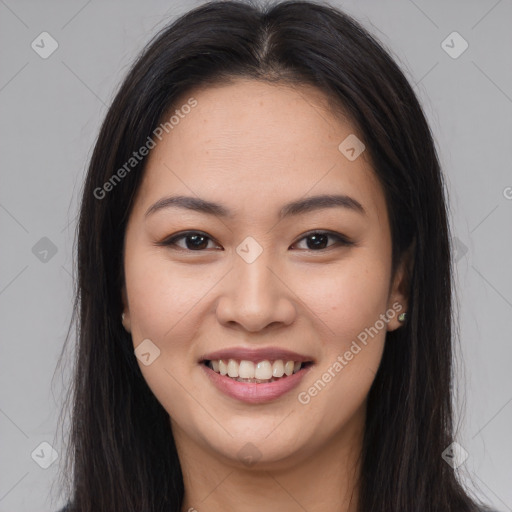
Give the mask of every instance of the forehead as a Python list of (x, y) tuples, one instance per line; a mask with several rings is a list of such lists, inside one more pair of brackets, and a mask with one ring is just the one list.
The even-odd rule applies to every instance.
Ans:
[[(192, 90), (178, 100), (169, 115), (175, 114), (172, 129), (168, 128), (149, 155), (144, 178), (139, 195), (140, 201), (146, 204), (170, 193), (183, 193), (230, 204), (234, 210), (253, 207), (261, 209), (263, 199), (268, 206), (275, 202), (276, 206), (302, 196), (330, 193), (352, 194), (369, 209), (374, 209), (377, 213), (385, 207), (383, 194), (366, 152), (351, 162), (337, 147), (348, 137), (357, 136), (355, 128), (347, 118), (331, 112), (324, 94), (314, 87), (305, 85), (295, 86), (240, 79), (228, 84)], [(180, 108), (192, 98), (196, 103), (193, 108)]]

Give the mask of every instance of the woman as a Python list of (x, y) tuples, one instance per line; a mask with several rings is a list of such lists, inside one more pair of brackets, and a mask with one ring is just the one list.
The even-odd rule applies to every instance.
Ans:
[(266, 510), (421, 512), (480, 510), (458, 482), (454, 469), (463, 463), (463, 453), (454, 442), (450, 398), (452, 360), (450, 239), (441, 171), (429, 127), (409, 83), (388, 54), (361, 26), (335, 8), (307, 2), (284, 2), (263, 9), (236, 2), (212, 2), (190, 11), (155, 37), (131, 69), (106, 116), (93, 153), (83, 193), (78, 238), (78, 291), (79, 337), (68, 464), (70, 512)]

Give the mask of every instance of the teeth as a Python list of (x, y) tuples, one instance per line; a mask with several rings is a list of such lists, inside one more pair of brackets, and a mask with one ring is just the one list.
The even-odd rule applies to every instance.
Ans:
[(278, 360), (273, 363), (273, 376), (276, 377), (282, 377), (284, 374), (284, 364), (282, 360)]
[(242, 360), (240, 363), (239, 368), (239, 377), (242, 378), (251, 379), (255, 378), (255, 366), (253, 362), (251, 361)]
[(255, 371), (255, 378), (261, 380), (266, 380), (272, 378), (272, 364), (267, 360), (266, 360), (258, 363), (257, 363)]
[(290, 375), (293, 373), (294, 366), (294, 362), (292, 361), (287, 361), (284, 367), (285, 374), (289, 376)]
[(263, 360), (255, 364), (254, 361), (229, 359), (230, 360), (214, 360), (210, 361), (208, 366), (214, 371), (224, 376), (226, 375), (238, 381), (245, 382), (271, 382), (285, 376), (289, 376), (298, 372), (301, 368), (303, 364), (299, 361), (294, 361), (290, 360), (286, 361), (280, 360), (276, 360), (272, 362), (268, 360)]
[[(218, 362), (219, 366), (219, 373), (224, 376), (225, 375), (227, 375), (227, 365), (223, 360), (219, 360)], [(216, 371), (214, 367), (211, 368), (215, 370), (213, 371)]]
[(230, 377), (234, 378), (239, 377), (239, 365), (235, 360), (231, 359), (228, 361), (227, 368), (227, 375)]

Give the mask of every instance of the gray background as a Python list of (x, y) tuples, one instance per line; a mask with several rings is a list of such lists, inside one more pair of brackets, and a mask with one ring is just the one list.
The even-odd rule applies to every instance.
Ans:
[[(78, 200), (86, 166), (98, 130), (117, 85), (138, 52), (158, 29), (199, 2), (142, 1), (30, 1), (0, 0), (0, 127), (1, 186), (0, 191), (1, 258), (0, 277), (1, 342), (0, 403), (0, 512), (55, 511), (62, 503), (54, 483), (62, 458), (44, 470), (30, 456), (35, 449), (42, 459), (49, 456), (48, 448), (38, 448), (41, 442), (49, 442), (60, 455), (63, 437), (55, 430), (69, 371), (53, 375), (71, 317), (74, 231)], [(447, 1), (435, 0), (362, 1), (332, 2), (360, 20), (395, 55), (419, 95), (434, 132), (449, 189), (451, 218), (458, 249), (456, 256), (460, 341), (458, 370), (457, 415), (461, 423), (458, 441), (470, 455), (459, 469), (467, 486), (501, 511), (512, 511), (512, 453), (510, 436), (512, 422), (511, 347), (512, 313), (512, 169), (512, 73), (510, 55), (512, 48), (512, 0)], [(45, 60), (30, 47), (43, 30), (50, 33), (60, 46)], [(470, 44), (467, 50), (454, 60), (440, 44), (455, 30)], [(460, 40), (448, 41), (455, 51), (462, 49)]]

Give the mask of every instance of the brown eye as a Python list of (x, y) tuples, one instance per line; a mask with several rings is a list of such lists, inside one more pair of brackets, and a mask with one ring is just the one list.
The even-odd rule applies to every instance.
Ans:
[[(329, 232), (319, 231), (311, 232), (307, 234), (302, 238), (298, 241), (306, 240), (306, 246), (305, 250), (318, 251), (337, 245), (345, 246), (354, 245), (354, 243), (349, 240), (341, 234)], [(336, 243), (328, 245), (329, 238), (334, 239)]]
[[(192, 251), (202, 251), (208, 248), (208, 242), (213, 241), (210, 237), (205, 234), (198, 232), (186, 232), (169, 238), (158, 244), (163, 246), (170, 247), (174, 246), (180, 249)], [(185, 240), (184, 245), (177, 244), (177, 242), (183, 239)]]
[[(207, 249), (211, 249), (215, 247), (208, 247), (208, 243), (215, 241), (203, 232), (189, 231), (172, 236), (157, 244), (161, 246), (195, 252), (202, 252)], [(299, 242), (306, 241), (306, 246), (300, 249), (318, 252), (327, 249), (333, 246), (350, 246), (355, 244), (344, 236), (338, 233), (319, 231), (315, 231), (307, 234), (300, 239)], [(329, 239), (334, 240), (334, 243), (329, 244)], [(294, 245), (298, 245), (297, 241)], [(179, 244), (183, 240), (185, 241)]]

